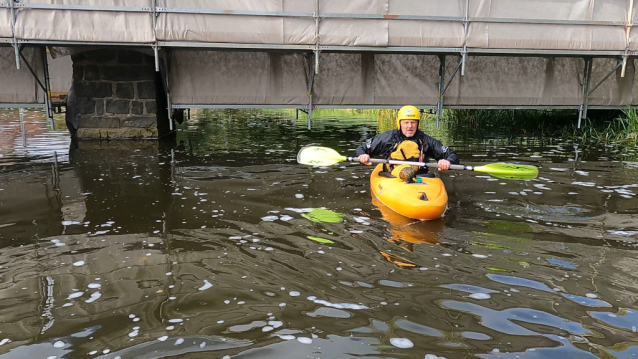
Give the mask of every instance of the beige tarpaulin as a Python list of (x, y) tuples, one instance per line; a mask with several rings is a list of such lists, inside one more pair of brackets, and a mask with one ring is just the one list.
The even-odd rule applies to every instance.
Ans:
[[(469, 27), (467, 43), (468, 47), (493, 48), (585, 50), (624, 50), (626, 46), (625, 26), (599, 25), (533, 24), (502, 22), (472, 22)], [(628, 2), (624, 0), (605, 1), (583, 0), (550, 1), (544, 0), (472, 0), (470, 4), (470, 17), (495, 19), (544, 20), (617, 21), (622, 22), (627, 21)]]
[(171, 87), (171, 98), (174, 103), (189, 104), (270, 104), (299, 105), (307, 103), (307, 89), (305, 79), (305, 59), (303, 55), (299, 54), (265, 53), (261, 52), (233, 52), (175, 51), (172, 56)]
[(12, 38), (13, 36), (12, 29), (11, 14), (9, 9), (0, 8), (0, 38)]
[[(63, 10), (35, 9), (24, 8), (19, 10), (16, 22), (16, 37), (20, 39), (66, 41), (97, 42), (126, 42), (147, 43), (155, 41), (151, 14), (142, 12), (138, 13), (127, 12)], [(104, 6), (151, 7), (151, 0), (21, 0), (22, 4), (58, 4), (96, 6)]]
[(70, 56), (65, 56), (53, 59), (51, 55), (48, 55), (48, 65), (50, 76), (50, 84), (52, 92), (68, 92), (71, 85), (73, 77), (72, 61)]
[[(2, 81), (2, 86), (0, 86), (0, 103), (25, 104), (29, 104), (44, 103), (44, 96), (43, 92), (30, 72), (27, 69), (17, 70), (16, 66), (14, 49), (11, 47), (0, 47), (0, 74)], [(42, 80), (43, 74), (42, 56), (39, 49), (31, 48), (25, 48), (22, 53), (30, 65)]]
[[(199, 52), (177, 51), (173, 54), (172, 97), (174, 103), (189, 105), (198, 104), (265, 104), (308, 105), (306, 81), (307, 63), (303, 56), (298, 54), (229, 52)], [(585, 62), (579, 58), (502, 57), (468, 57), (466, 65), (466, 76), (456, 75), (444, 96), (444, 105), (483, 106), (577, 106), (582, 103), (582, 86)], [(316, 76), (313, 91), (313, 104), (343, 106), (370, 105), (399, 105), (407, 103), (434, 106), (438, 100), (438, 84), (439, 56), (430, 55), (330, 53), (321, 55), (322, 71)], [(634, 84), (633, 60), (629, 62), (627, 77), (621, 78), (619, 69), (590, 96), (589, 105), (611, 106), (626, 105), (633, 101), (632, 88)], [(617, 59), (594, 59), (591, 88), (616, 66)], [(458, 56), (446, 56), (446, 83), (450, 79), (460, 60)]]

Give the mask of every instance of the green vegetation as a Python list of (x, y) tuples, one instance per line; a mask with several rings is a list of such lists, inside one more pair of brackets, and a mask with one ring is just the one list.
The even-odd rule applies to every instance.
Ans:
[[(589, 111), (590, 118), (583, 121), (580, 129), (576, 128), (578, 112), (570, 110), (444, 110), (443, 119), (436, 129), (435, 115), (427, 112), (422, 113), (421, 129), (444, 142), (451, 143), (451, 139), (533, 138), (540, 139), (562, 138), (582, 143), (603, 144), (634, 145), (638, 144), (638, 111), (634, 108), (628, 108), (621, 112), (601, 111), (597, 112)], [(386, 131), (395, 127), (396, 109), (315, 109), (313, 113), (313, 119), (322, 120), (353, 118), (377, 119), (378, 132)], [(296, 118), (296, 109), (224, 109), (222, 110), (203, 110), (200, 116), (207, 119), (242, 120), (268, 118), (275, 118), (290, 120)], [(299, 111), (299, 120), (306, 120), (306, 114)]]
[(566, 136), (584, 142), (604, 143), (605, 144), (612, 143), (624, 145), (634, 145), (638, 144), (638, 113), (635, 108), (629, 108), (623, 110), (621, 115), (609, 121), (599, 121), (587, 120), (582, 124), (580, 129), (574, 128), (566, 128), (563, 133)]
[(478, 110), (444, 110), (444, 116), (450, 123), (451, 129), (458, 135), (462, 137), (480, 137), (514, 136), (552, 137), (561, 132), (563, 128), (573, 126), (577, 115), (574, 111), (560, 110)]

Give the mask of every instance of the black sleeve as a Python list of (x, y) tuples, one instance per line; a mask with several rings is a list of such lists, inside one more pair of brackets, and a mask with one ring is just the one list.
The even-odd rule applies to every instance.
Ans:
[(425, 153), (436, 160), (445, 159), (449, 161), (453, 164), (458, 164), (459, 160), (456, 154), (453, 150), (448, 147), (443, 145), (440, 141), (432, 137), (428, 136), (426, 138), (428, 144), (428, 148), (430, 153)]
[(376, 156), (380, 156), (384, 157), (389, 155), (392, 149), (393, 144), (392, 141), (392, 131), (387, 131), (376, 136), (372, 139), (369, 139), (358, 147), (355, 152), (355, 157), (363, 154), (367, 154), (372, 157)]

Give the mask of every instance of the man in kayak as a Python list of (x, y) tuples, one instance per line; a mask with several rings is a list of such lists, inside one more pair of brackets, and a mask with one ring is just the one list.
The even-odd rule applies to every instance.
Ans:
[[(371, 156), (378, 156), (389, 159), (419, 162), (428, 162), (431, 157), (438, 161), (438, 167), (440, 171), (449, 169), (451, 164), (458, 164), (459, 160), (456, 154), (450, 148), (445, 146), (438, 140), (426, 134), (418, 129), (420, 118), (419, 110), (413, 106), (404, 106), (399, 110), (396, 121), (397, 128), (380, 134), (360, 145), (356, 150), (355, 155), (360, 163), (367, 165), (373, 165), (370, 161)], [(405, 165), (392, 166), (387, 164), (385, 170), (390, 172), (394, 176), (410, 182), (415, 174), (427, 173), (427, 167), (421, 167)]]

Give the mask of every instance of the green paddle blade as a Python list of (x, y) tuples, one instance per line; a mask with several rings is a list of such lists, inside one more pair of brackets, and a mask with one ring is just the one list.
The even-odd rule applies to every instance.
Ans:
[(306, 165), (317, 166), (330, 166), (336, 163), (347, 160), (347, 157), (341, 155), (333, 149), (325, 147), (315, 146), (308, 146), (301, 149), (297, 155), (297, 159), (298, 163)]
[(320, 208), (314, 208), (311, 212), (300, 215), (305, 218), (314, 222), (321, 223), (323, 222), (328, 223), (342, 223), (344, 216), (343, 214), (326, 209)]
[(498, 178), (509, 179), (526, 180), (536, 178), (538, 175), (538, 168), (534, 166), (526, 165), (504, 164), (489, 164), (487, 165), (474, 167), (472, 170), (485, 173)]

